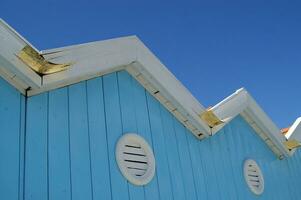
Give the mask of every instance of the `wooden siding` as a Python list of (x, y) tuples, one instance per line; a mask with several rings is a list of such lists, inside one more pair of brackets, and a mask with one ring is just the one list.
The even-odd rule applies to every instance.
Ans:
[(24, 152), (24, 123), (25, 115), (24, 117), (25, 102), (25, 98), (20, 93), (0, 77), (0, 199), (11, 200), (16, 200), (23, 199), (23, 166), (24, 162), (23, 158)]
[[(235, 119), (212, 138), (199, 141), (135, 80), (126, 71), (120, 71), (32, 97), (28, 98), (26, 133), (25, 191), (23, 200), (88, 200), (105, 199), (152, 200), (185, 199), (192, 200), (213, 199), (228, 200), (263, 199), (267, 200), (298, 199), (301, 195), (301, 191), (298, 186), (301, 185), (301, 157), (299, 152), (295, 153), (293, 157), (283, 160), (277, 160), (274, 155), (248, 124), (240, 116)], [(152, 181), (146, 186), (135, 186), (127, 182), (119, 171), (115, 158), (115, 145), (121, 135), (129, 132), (138, 133), (147, 140), (153, 149), (156, 161), (156, 174)], [(257, 197), (250, 192), (243, 178), (243, 161), (249, 158), (255, 159), (261, 167), (265, 180), (265, 190), (263, 195)], [(15, 185), (20, 180), (19, 175), (14, 173), (19, 170), (19, 160), (15, 159), (8, 164), (0, 167), (0, 175), (6, 177), (15, 177)], [(10, 146), (12, 153), (19, 159), (20, 148)], [(11, 142), (20, 141), (19, 134), (22, 129), (18, 129), (18, 135), (13, 136), (9, 135)], [(8, 150), (0, 146), (0, 158), (5, 158)], [(1, 187), (0, 199), (15, 199), (13, 198), (2, 198), (4, 194), (10, 197)], [(4, 185), (9, 179), (0, 180), (0, 186)], [(5, 170), (12, 170), (17, 168), (10, 174), (5, 174)], [(12, 115), (9, 111), (5, 115)], [(19, 96), (19, 105), (22, 104)], [(12, 129), (6, 125), (8, 130)], [(1, 112), (1, 119), (4, 118)], [(18, 195), (18, 185), (16, 190)]]

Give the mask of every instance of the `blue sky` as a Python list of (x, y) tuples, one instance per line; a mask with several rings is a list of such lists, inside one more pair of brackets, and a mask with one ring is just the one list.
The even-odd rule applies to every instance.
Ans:
[(0, 7), (0, 17), (4, 19), (35, 46), (39, 49), (51, 48), (130, 35), (137, 35), (176, 76), (200, 101), (205, 106), (214, 105), (241, 87), (245, 87), (253, 96), (279, 127), (289, 126), (301, 113), (301, 11), (301, 2), (295, 1), (215, 1), (192, 1), (188, 0), (179, 2), (173, 1), (75, 1), (29, 1), (1, 0)]

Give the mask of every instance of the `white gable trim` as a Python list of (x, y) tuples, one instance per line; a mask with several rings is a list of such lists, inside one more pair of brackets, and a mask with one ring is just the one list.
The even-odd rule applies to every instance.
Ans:
[(241, 115), (253, 128), (256, 132), (265, 142), (273, 151), (279, 157), (292, 155), (292, 152), (287, 149), (284, 143), (286, 140), (285, 136), (283, 136), (280, 130), (272, 121), (256, 102), (250, 94), (243, 88), (238, 90), (234, 93), (218, 104), (210, 109), (220, 120), (225, 121), (225, 123), (217, 127), (213, 127), (213, 134), (215, 134), (232, 119), (238, 115)]
[[(137, 80), (156, 98), (184, 125), (199, 139), (214, 135), (220, 129), (238, 115), (243, 116), (259, 135), (268, 145), (275, 154), (279, 157), (292, 155), (292, 151), (289, 151), (284, 144), (286, 138), (282, 135), (277, 127), (260, 107), (245, 89), (241, 89), (218, 104), (209, 110), (224, 123), (211, 128), (207, 123), (201, 119), (200, 115), (206, 112), (204, 108), (192, 95), (168, 70), (151, 52), (136, 36), (132, 36), (65, 47), (41, 51), (36, 50), (32, 45), (23, 38), (4, 22), (0, 20), (0, 46), (6, 46), (0, 50), (0, 75), (6, 79), (22, 93), (30, 96), (86, 80), (106, 74), (121, 70), (126, 70)], [(41, 76), (36, 73), (21, 61), (16, 56), (27, 44), (43, 55), (46, 60), (55, 63), (72, 63), (69, 69), (57, 73)], [(290, 129), (289, 136), (300, 135), (300, 119), (294, 129)]]
[(25, 91), (29, 88), (38, 89), (41, 85), (41, 81), (42, 81), (41, 77), (28, 67), (21, 61), (16, 57), (16, 54), (27, 45), (31, 46), (35, 49), (32, 45), (21, 36), (13, 29), (6, 23), (0, 19), (0, 66), (1, 76), (18, 89), (21, 93), (25, 94)]
[(289, 139), (295, 139), (299, 141), (300, 143), (301, 141), (301, 117), (297, 118), (295, 122), (293, 124), (289, 129), (287, 133), (285, 135), (286, 138)]
[(204, 112), (204, 108), (178, 80), (167, 69), (151, 52), (136, 36), (130, 36), (121, 38), (66, 47), (50, 50), (42, 51), (43, 56), (49, 61), (56, 63), (73, 63), (69, 70), (43, 76), (43, 83), (41, 88), (28, 91), (28, 95), (33, 95), (56, 88), (61, 87), (119, 70), (127, 70), (135, 78), (168, 109), (188, 128), (200, 139), (210, 135), (210, 128), (199, 118), (198, 114)]
[[(27, 45), (33, 46), (22, 38), (10, 27), (3, 22), (0, 25), (1, 30), (0, 35), (0, 46), (5, 45), (9, 47), (0, 51), (0, 56), (2, 56), (11, 63), (0, 66), (0, 74), (24, 94), (30, 96), (86, 80), (106, 74), (121, 70), (126, 70), (135, 78), (175, 116), (180, 121), (198, 138), (202, 139), (210, 135), (211, 129), (199, 118), (198, 114), (204, 112), (204, 108), (190, 93), (144, 45), (136, 36), (126, 37), (60, 48), (41, 51), (35, 50), (44, 56), (46, 60), (56, 63), (73, 63), (68, 70), (48, 75), (40, 76), (18, 59), (16, 55)], [(19, 80), (24, 82), (24, 85), (10, 80)], [(7, 74), (5, 69), (9, 69), (15, 73)]]

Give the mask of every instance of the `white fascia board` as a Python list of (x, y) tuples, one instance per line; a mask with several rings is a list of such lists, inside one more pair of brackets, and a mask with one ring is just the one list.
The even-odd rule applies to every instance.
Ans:
[(230, 117), (233, 118), (242, 112), (248, 105), (248, 92), (243, 88), (241, 88), (231, 95), (223, 100), (219, 103), (210, 109), (211, 110), (212, 110), (217, 117), (222, 120), (224, 120)]
[[(25, 83), (20, 79), (16, 78), (16, 75), (5, 69), (6, 68), (1, 67), (3, 65), (1, 64), (0, 65), (0, 72), (0, 76), (9, 83), (17, 89), (21, 94), (26, 95), (26, 89), (28, 86), (29, 85)], [(1, 63), (1, 58), (0, 60), (0, 64)]]
[(136, 37), (123, 37), (125, 38), (112, 39), (103, 41), (65, 47), (42, 51), (41, 52), (45, 59), (51, 62), (58, 63), (70, 63), (71, 65), (69, 69), (64, 71), (43, 76), (42, 87), (28, 91), (29, 96), (35, 95), (39, 93), (66, 86), (72, 84), (106, 74), (123, 69), (136, 60), (136, 50), (134, 42)]
[[(284, 144), (286, 138), (282, 135), (280, 130), (272, 121), (246, 90), (242, 88), (238, 90), (233, 94), (212, 108), (211, 109), (217, 117), (221, 120), (225, 122), (224, 124), (213, 129), (213, 134), (217, 133), (218, 131), (232, 119), (236, 117), (237, 115), (241, 114), (243, 117), (248, 116), (247, 118), (251, 118), (251, 120), (246, 120), (255, 130), (262, 138), (266, 137), (273, 143), (269, 145), (271, 147), (276, 146), (278, 150), (271, 149), (275, 152), (279, 151), (281, 155), (277, 155), (280, 156), (284, 155), (287, 156), (291, 155), (291, 153)], [(255, 128), (254, 122), (257, 126)]]
[[(186, 127), (192, 125), (197, 129), (198, 133), (193, 132), (197, 137), (200, 132), (205, 136), (209, 136), (211, 131), (209, 127), (200, 119), (199, 114), (206, 110), (179, 81), (175, 77), (151, 52), (136, 36), (126, 37), (90, 43), (42, 51), (40, 52), (48, 61), (56, 63), (71, 63), (71, 67), (65, 71), (43, 76), (43, 83), (41, 88), (29, 90), (28, 93), (29, 96), (72, 84), (123, 69), (126, 70), (135, 69), (138, 74), (142, 74), (146, 80), (151, 84), (170, 102), (179, 110), (184, 117), (188, 119), (191, 124), (186, 123)], [(132, 74), (136, 79), (135, 74)]]
[[(155, 93), (150, 88), (154, 88), (160, 92), (160, 95), (152, 93), (166, 107), (187, 127), (189, 127), (196, 136), (201, 132), (206, 137), (214, 134), (239, 114), (248, 119), (247, 120), (263, 139), (269, 138), (267, 142), (272, 149), (276, 147), (273, 151), (283, 155), (291, 155), (283, 143), (286, 139), (277, 127), (248, 93), (245, 89), (241, 89), (212, 108), (211, 109), (216, 116), (224, 122), (211, 130), (207, 124), (201, 120), (199, 115), (206, 110), (193, 96), (167, 69), (136, 36), (127, 37), (83, 44), (47, 50), (38, 52), (44, 56), (46, 60), (56, 63), (70, 63), (71, 67), (65, 71), (43, 76), (40, 76), (19, 60), (16, 56), (25, 45), (29, 45), (35, 49), (32, 45), (4, 22), (0, 18), (0, 46), (6, 48), (0, 48), (0, 75), (2, 76), (23, 93), (29, 88), (27, 95), (29, 96), (44, 92), (69, 85), (85, 80), (120, 70), (127, 70), (138, 80), (150, 85), (148, 89)], [(300, 136), (300, 118), (293, 126), (288, 134), (289, 138)]]
[(203, 129), (202, 132), (207, 136), (209, 136), (211, 131), (208, 125), (201, 120), (199, 115), (205, 111), (205, 109), (199, 102), (188, 90), (160, 61), (138, 38), (137, 40), (137, 62), (141, 64), (142, 68), (141, 69), (141, 73), (148, 77), (150, 82), (154, 85), (158, 87), (164, 94), (168, 94), (168, 98), (176, 105), (180, 108), (183, 108), (186, 113), (186, 117), (193, 121), (193, 124), (199, 128), (197, 129)]
[(296, 120), (285, 135), (285, 136), (288, 140), (293, 139), (297, 140), (297, 141), (301, 142), (301, 117), (297, 118)]
[(0, 18), (0, 61), (1, 75), (19, 90), (23, 93), (26, 89), (31, 88), (39, 88), (41, 85), (41, 77), (32, 70), (20, 60), (18, 58), (16, 55), (27, 45), (30, 45), (33, 49), (34, 47), (21, 36), (7, 24), (2, 20)]
[[(297, 140), (300, 144), (301, 142), (301, 117), (297, 118), (296, 120), (285, 135), (286, 139), (289, 140)], [(290, 151), (291, 153), (291, 155), (293, 155), (297, 149), (295, 148)]]
[(267, 135), (278, 149), (279, 149), (284, 156), (290, 156), (291, 152), (287, 149), (284, 143), (286, 139), (281, 132), (281, 131), (276, 125), (256, 102), (252, 97), (251, 95), (247, 95), (249, 96), (248, 101), (248, 107), (247, 111), (252, 117), (255, 122), (259, 128), (263, 130), (263, 132), (267, 134)]

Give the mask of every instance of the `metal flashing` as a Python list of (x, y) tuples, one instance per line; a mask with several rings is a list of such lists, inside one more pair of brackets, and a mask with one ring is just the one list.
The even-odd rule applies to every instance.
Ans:
[(0, 65), (1, 71), (0, 75), (17, 89), (23, 94), (29, 88), (35, 89), (41, 87), (42, 82), (42, 78), (35, 72), (22, 62), (16, 55), (27, 45), (36, 50), (32, 45), (21, 36), (13, 29), (6, 23), (0, 19), (0, 46), (6, 48), (0, 48)]
[(289, 150), (291, 150), (301, 147), (301, 143), (298, 141), (294, 139), (290, 140), (289, 140), (284, 143)]
[(222, 124), (225, 123), (217, 117), (212, 110), (206, 110), (206, 111), (200, 114), (200, 118), (208, 124), (208, 126), (212, 128)]
[(66, 70), (71, 64), (70, 63), (64, 64), (56, 64), (48, 61), (34, 49), (31, 46), (27, 45), (18, 53), (17, 57), (21, 60), (33, 70), (42, 76), (42, 75), (51, 74), (62, 71)]

